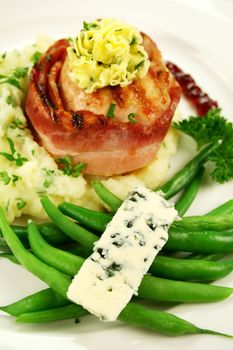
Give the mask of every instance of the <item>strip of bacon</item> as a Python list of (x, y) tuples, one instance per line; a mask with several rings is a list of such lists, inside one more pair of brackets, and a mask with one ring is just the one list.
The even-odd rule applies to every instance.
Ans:
[[(161, 55), (154, 42), (147, 35), (143, 34), (143, 46), (148, 53), (151, 65), (147, 74), (143, 79), (136, 80), (126, 87), (106, 87), (88, 95), (74, 83), (70, 77), (66, 50), (69, 45), (68, 41), (63, 39), (58, 41), (42, 56), (40, 60), (32, 69), (26, 102), (26, 113), (42, 144), (53, 157), (60, 158), (68, 155), (73, 158), (74, 163), (83, 162), (87, 165), (85, 171), (89, 174), (108, 176), (125, 173), (145, 166), (152, 160), (165, 136), (180, 98), (181, 88), (164, 64)], [(111, 119), (107, 117), (107, 112), (111, 103), (115, 104), (115, 117)], [(137, 124), (131, 123), (128, 118), (129, 113), (136, 113)]]

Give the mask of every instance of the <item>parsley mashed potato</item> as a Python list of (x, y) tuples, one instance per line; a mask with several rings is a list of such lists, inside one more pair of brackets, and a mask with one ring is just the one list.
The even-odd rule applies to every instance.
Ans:
[(142, 37), (136, 28), (121, 21), (108, 18), (107, 19), (99, 20), (89, 23), (84, 22), (84, 27), (73, 40), (73, 47), (68, 48), (69, 66), (71, 78), (75, 81), (80, 88), (84, 89), (86, 93), (91, 93), (102, 87), (119, 85), (123, 87), (131, 83), (136, 78), (143, 78), (147, 73), (150, 63), (148, 56), (142, 44)]
[[(103, 209), (103, 203), (98, 199), (90, 185), (91, 177), (80, 175), (76, 177), (66, 175), (59, 169), (55, 160), (34, 139), (28, 126), (23, 107), (25, 98), (30, 70), (32, 66), (52, 43), (50, 39), (41, 36), (37, 43), (19, 51), (14, 51), (0, 54), (0, 180), (0, 205), (5, 211), (10, 222), (24, 214), (32, 216), (38, 219), (47, 219), (46, 215), (41, 205), (40, 200), (41, 195), (48, 195), (55, 204), (65, 201), (69, 201), (92, 209), (99, 210)], [(171, 157), (176, 152), (177, 140), (177, 133), (171, 129), (168, 133), (155, 158), (147, 167), (129, 174), (104, 179), (103, 183), (111, 190), (123, 199), (134, 186), (143, 184), (150, 188), (154, 188), (163, 181), (167, 173)]]

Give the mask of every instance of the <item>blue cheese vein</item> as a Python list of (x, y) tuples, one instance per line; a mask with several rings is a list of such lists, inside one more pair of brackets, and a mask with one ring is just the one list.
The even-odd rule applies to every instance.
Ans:
[(177, 217), (177, 212), (173, 204), (164, 199), (161, 192), (154, 192), (142, 186), (137, 186), (131, 191), (126, 199), (116, 213), (98, 242), (96, 242), (93, 252), (89, 258), (85, 261), (80, 270), (74, 278), (69, 288), (67, 295), (69, 299), (76, 303), (81, 305), (90, 312), (105, 321), (115, 321), (122, 310), (130, 300), (132, 296), (136, 294), (144, 274), (146, 274), (157, 253), (161, 250), (168, 238), (168, 229), (171, 224)]

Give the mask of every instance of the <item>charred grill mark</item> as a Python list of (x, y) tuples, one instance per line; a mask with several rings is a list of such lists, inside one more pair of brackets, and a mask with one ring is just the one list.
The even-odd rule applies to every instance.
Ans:
[(56, 107), (57, 108), (48, 98), (44, 91), (44, 85), (38, 82), (37, 85), (36, 83), (37, 88), (40, 98), (42, 101), (47, 111), (54, 122), (57, 123), (61, 120), (60, 119), (56, 111)]
[(72, 112), (72, 123), (73, 127), (74, 127), (78, 129), (82, 129), (84, 126), (84, 118), (81, 114), (76, 112)]
[(52, 102), (48, 99), (47, 95), (45, 94), (43, 85), (40, 83), (37, 84), (39, 94), (44, 104), (44, 105), (48, 106), (52, 108), (56, 108), (55, 107)]

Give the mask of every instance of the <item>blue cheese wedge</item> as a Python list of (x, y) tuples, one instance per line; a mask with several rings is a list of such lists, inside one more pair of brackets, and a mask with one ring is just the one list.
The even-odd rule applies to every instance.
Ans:
[(173, 204), (164, 199), (161, 192), (154, 192), (142, 186), (138, 186), (131, 191), (126, 199), (116, 213), (98, 242), (95, 244), (93, 253), (84, 263), (69, 287), (67, 295), (70, 300), (82, 306), (90, 312), (105, 321), (114, 321), (130, 300), (133, 295), (137, 295), (137, 291), (143, 277), (147, 272), (155, 257), (167, 241), (168, 237), (168, 229), (171, 224), (177, 217), (177, 212)]

